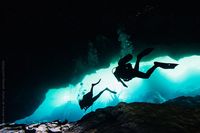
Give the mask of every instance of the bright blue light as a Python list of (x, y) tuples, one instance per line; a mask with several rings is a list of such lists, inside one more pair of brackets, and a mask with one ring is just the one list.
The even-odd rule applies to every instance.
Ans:
[[(37, 108), (33, 114), (23, 119), (16, 121), (18, 123), (31, 123), (41, 121), (50, 121), (58, 119), (63, 120), (75, 121), (80, 119), (83, 115), (98, 108), (103, 108), (107, 106), (113, 106), (122, 101), (125, 102), (147, 102), (158, 103), (178, 96), (185, 95), (195, 95), (200, 94), (200, 56), (195, 56), (185, 57), (177, 61), (167, 56), (163, 57), (160, 57), (148, 62), (141, 62), (140, 66), (141, 66), (140, 70), (145, 72), (149, 68), (152, 66), (154, 61), (169, 62), (176, 63), (180, 64), (174, 69), (162, 69), (158, 68), (152, 75), (149, 79), (142, 79), (136, 78), (128, 82), (127, 81), (128, 88), (124, 88), (121, 83), (118, 82), (112, 73), (112, 69), (117, 66), (117, 63), (111, 63), (109, 68), (104, 69), (100, 69), (93, 73), (85, 76), (81, 82), (76, 85), (69, 85), (65, 88), (61, 88), (51, 89), (47, 92), (46, 97), (42, 104)], [(94, 87), (94, 96), (107, 87), (112, 90), (116, 91), (117, 95), (112, 94), (106, 91), (102, 94), (98, 100), (94, 103), (92, 107), (85, 112), (81, 110), (78, 104), (78, 99), (80, 99), (84, 89), (86, 94), (91, 89), (91, 84), (96, 82), (101, 79), (100, 83)], [(84, 83), (81, 87), (80, 83)]]

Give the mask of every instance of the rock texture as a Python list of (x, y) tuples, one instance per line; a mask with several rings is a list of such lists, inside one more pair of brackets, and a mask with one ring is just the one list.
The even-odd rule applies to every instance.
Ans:
[(0, 128), (0, 132), (4, 131), (6, 132), (10, 131), (27, 132), (33, 132), (37, 131), (46, 132), (55, 132), (78, 133), (83, 133), (81, 132), (88, 133), (200, 133), (200, 95), (195, 97), (181, 97), (170, 100), (162, 104), (138, 103), (120, 103), (114, 107), (108, 107), (103, 109), (99, 109), (84, 116), (82, 119), (75, 123), (60, 122), (58, 121), (28, 125), (4, 124), (2, 124)]

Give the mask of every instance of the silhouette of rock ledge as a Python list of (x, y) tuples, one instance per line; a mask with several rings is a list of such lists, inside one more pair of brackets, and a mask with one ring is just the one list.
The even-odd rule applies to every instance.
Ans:
[(94, 112), (90, 113), (86, 115), (79, 121), (78, 120), (78, 125), (81, 127), (83, 132), (97, 132), (111, 133), (109, 132), (118, 133), (122, 132), (133, 133), (154, 133), (156, 132), (167, 133), (171, 132), (176, 133), (187, 133), (196, 132), (200, 131), (200, 127), (198, 126), (200, 122), (200, 95), (195, 97), (181, 97), (170, 100), (162, 104), (140, 103), (129, 103), (131, 104), (124, 103), (120, 103), (114, 107), (108, 107), (103, 109), (99, 109)]
[[(162, 104), (142, 103), (120, 103), (114, 107), (109, 107), (102, 109), (98, 109), (94, 112), (92, 112), (86, 115), (80, 120), (75, 123), (50, 122), (46, 123), (39, 123), (34, 126), (28, 125), (24, 125), (27, 131), (34, 127), (37, 132), (39, 127), (44, 127), (45, 130), (49, 132), (55, 132), (86, 133), (192, 133), (196, 133), (200, 131), (200, 125), (199, 127), (200, 119), (200, 96), (196, 96), (194, 97), (181, 97), (170, 100)], [(0, 131), (5, 130), (9, 127), (9, 124), (2, 128), (2, 126)], [(26, 128), (30, 126), (30, 129)], [(12, 128), (8, 129), (12, 131)], [(12, 127), (17, 126), (16, 124)]]

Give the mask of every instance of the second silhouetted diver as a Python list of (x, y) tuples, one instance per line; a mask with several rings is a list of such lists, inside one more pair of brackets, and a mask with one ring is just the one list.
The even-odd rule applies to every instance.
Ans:
[(79, 101), (79, 104), (81, 109), (85, 109), (85, 112), (91, 105), (92, 107), (92, 105), (101, 95), (104, 91), (109, 91), (111, 93), (116, 94), (116, 92), (111, 90), (107, 88), (106, 88), (100, 92), (100, 93), (93, 97), (93, 90), (94, 86), (98, 84), (101, 80), (101, 79), (96, 83), (92, 84), (90, 92), (89, 92), (83, 96), (83, 99)]

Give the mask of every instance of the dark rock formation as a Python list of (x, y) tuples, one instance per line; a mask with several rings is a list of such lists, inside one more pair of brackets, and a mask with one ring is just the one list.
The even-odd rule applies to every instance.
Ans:
[(178, 97), (174, 99), (169, 100), (162, 104), (173, 105), (185, 107), (197, 108), (196, 107), (200, 108), (200, 95), (198, 95), (194, 97), (188, 96), (184, 96)]
[(37, 131), (41, 130), (51, 132), (68, 132), (73, 133), (71, 132), (106, 133), (196, 133), (200, 132), (200, 125), (199, 127), (200, 119), (200, 96), (195, 97), (181, 97), (170, 100), (162, 104), (138, 103), (120, 103), (114, 107), (108, 107), (103, 109), (99, 109), (84, 116), (82, 119), (75, 123), (68, 123), (66, 122), (62, 123), (58, 121), (51, 122), (47, 123), (41, 123), (29, 125), (11, 125), (13, 124), (1, 125), (0, 133), (2, 131), (16, 130)]

